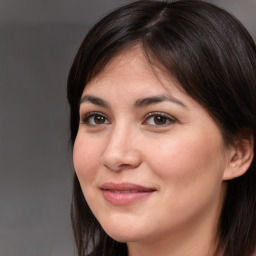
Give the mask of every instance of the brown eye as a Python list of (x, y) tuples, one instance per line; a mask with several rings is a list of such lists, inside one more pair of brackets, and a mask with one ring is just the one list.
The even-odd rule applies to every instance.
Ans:
[(154, 119), (154, 123), (157, 125), (162, 125), (166, 124), (167, 120), (167, 118), (163, 116), (155, 116)]
[(176, 122), (176, 120), (172, 117), (171, 116), (164, 113), (158, 113), (152, 112), (154, 113), (148, 113), (150, 114), (146, 115), (145, 120), (144, 119), (143, 124), (159, 127), (168, 125)]
[(107, 124), (111, 123), (109, 121), (104, 115), (96, 113), (90, 113), (86, 115), (82, 118), (82, 123), (87, 125), (90, 126), (95, 126), (100, 125)]
[(102, 116), (97, 115), (96, 114), (93, 118), (95, 124), (101, 124), (105, 123), (105, 120), (106, 118)]

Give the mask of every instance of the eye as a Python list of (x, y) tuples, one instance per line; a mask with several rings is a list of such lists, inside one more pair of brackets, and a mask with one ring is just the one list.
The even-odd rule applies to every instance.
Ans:
[(165, 126), (174, 123), (176, 120), (172, 117), (171, 116), (164, 113), (158, 112), (154, 112), (146, 115), (144, 120), (143, 123), (144, 124), (154, 126)]
[(90, 112), (92, 113), (87, 114), (81, 118), (81, 123), (85, 124), (89, 126), (96, 126), (105, 124), (109, 124), (110, 122), (103, 114), (95, 112)]

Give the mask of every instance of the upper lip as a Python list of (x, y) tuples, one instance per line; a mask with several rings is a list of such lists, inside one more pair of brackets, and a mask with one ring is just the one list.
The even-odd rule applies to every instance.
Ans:
[(145, 187), (140, 185), (129, 183), (119, 183), (107, 182), (100, 186), (100, 189), (104, 190), (115, 191), (124, 191), (141, 192), (149, 192), (157, 190), (151, 187)]

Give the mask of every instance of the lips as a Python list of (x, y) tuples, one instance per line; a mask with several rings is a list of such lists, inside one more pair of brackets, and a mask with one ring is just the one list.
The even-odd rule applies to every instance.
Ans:
[(129, 205), (133, 204), (140, 200), (146, 199), (156, 191), (156, 189), (129, 183), (104, 183), (100, 188), (106, 201), (116, 206)]

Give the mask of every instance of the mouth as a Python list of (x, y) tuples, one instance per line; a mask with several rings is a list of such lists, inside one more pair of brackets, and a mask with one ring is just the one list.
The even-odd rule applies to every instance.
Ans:
[(151, 195), (156, 191), (156, 189), (142, 186), (134, 184), (128, 183), (115, 183), (109, 182), (111, 183), (104, 183), (100, 188), (102, 191), (105, 200), (111, 204), (116, 206), (120, 206), (131, 205), (139, 201), (147, 198)]

